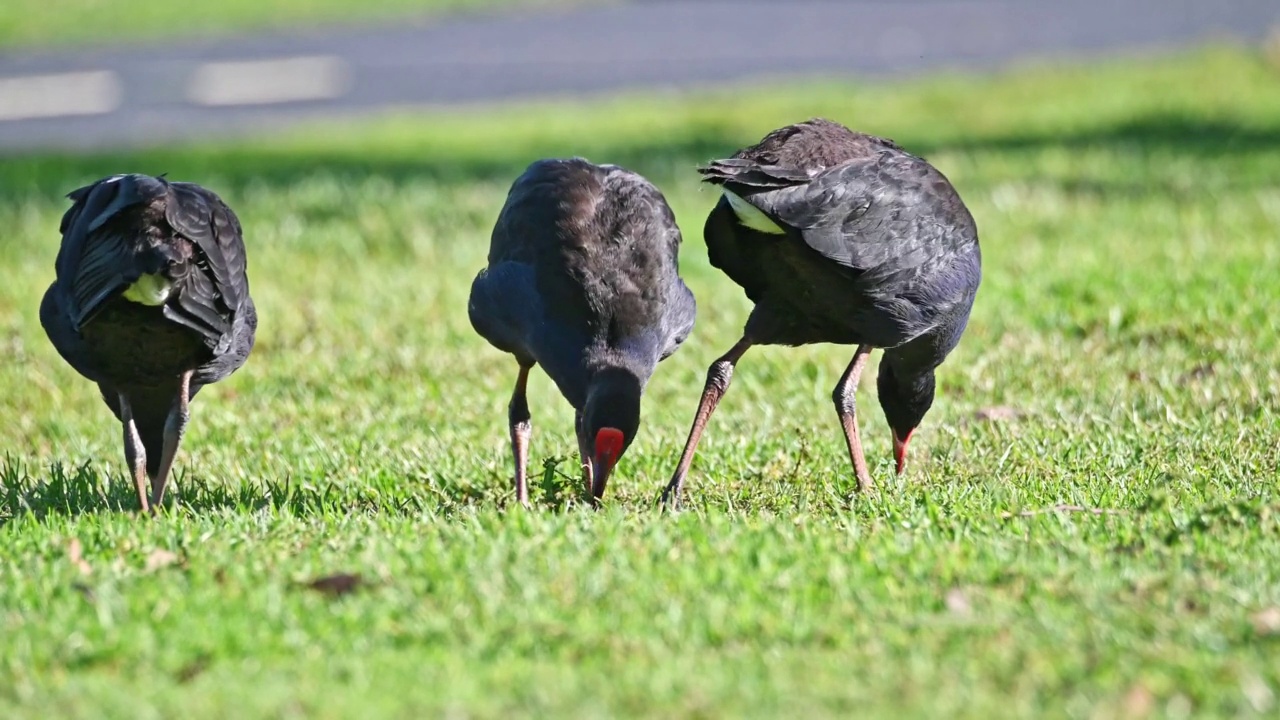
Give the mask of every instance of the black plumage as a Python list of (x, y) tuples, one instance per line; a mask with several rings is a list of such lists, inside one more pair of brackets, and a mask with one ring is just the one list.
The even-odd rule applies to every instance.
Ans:
[(851, 343), (859, 347), (832, 395), (861, 489), (870, 485), (855, 418), (855, 389), (871, 349), (884, 348), (877, 381), (879, 400), (893, 433), (898, 473), (904, 469), (907, 442), (934, 400), (936, 368), (960, 341), (981, 279), (981, 258), (975, 221), (948, 180), (924, 160), (907, 153), (892, 141), (856, 132), (830, 120), (814, 119), (773, 131), (755, 145), (700, 169), (705, 181), (722, 187), (723, 194), (706, 221), (704, 233), (711, 262), (742, 287), (755, 305), (739, 342), (711, 366), (701, 401), (682, 457), (665, 495), (676, 502), (705, 424), (729, 385), (736, 362), (752, 344)]
[(123, 425), (125, 453), (143, 511), (159, 505), (189, 415), (188, 402), (203, 386), (221, 380), (243, 365), (253, 346), (257, 319), (246, 275), (246, 257), (239, 220), (218, 196), (201, 186), (130, 173), (107, 178), (68, 194), (73, 203), (61, 221), (62, 243), (56, 261), (56, 279), (42, 298), (40, 313), (42, 325), (59, 354), (82, 375), (98, 384), (105, 402)]
[(588, 489), (595, 501), (602, 497), (610, 471), (633, 440), (639, 426), (641, 393), (659, 362), (674, 353), (691, 331), (695, 317), (695, 299), (678, 275), (680, 232), (662, 193), (642, 176), (613, 165), (598, 165), (578, 159), (536, 161), (514, 182), (492, 233), (488, 264), (473, 281), (468, 310), (474, 329), (493, 345), (515, 356), (520, 370), (509, 408), (517, 500), (527, 504), (526, 468), (530, 421), (525, 392), (528, 372), (536, 364), (541, 365), (576, 411), (576, 430)]

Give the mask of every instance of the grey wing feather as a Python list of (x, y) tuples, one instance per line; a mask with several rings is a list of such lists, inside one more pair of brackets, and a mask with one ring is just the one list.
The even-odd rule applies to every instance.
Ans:
[(856, 161), (823, 173), (807, 184), (758, 194), (746, 199), (784, 226), (795, 229), (807, 245), (828, 259), (854, 269), (866, 269), (877, 264), (877, 259), (865, 256), (871, 250), (865, 242), (858, 242), (850, 236), (850, 230), (860, 225), (859, 220), (868, 214), (875, 200), (876, 190), (864, 179), (865, 163)]
[(165, 306), (165, 316), (202, 333), (220, 347), (231, 329), (231, 315), (237, 311), (248, 293), (244, 249), (238, 221), (228, 207), (211, 192), (190, 183), (171, 183), (165, 210), (166, 220), (173, 230), (193, 243), (199, 256), (196, 271), (189, 273), (182, 283), (175, 304)]
[(930, 229), (928, 219), (915, 209), (925, 204), (920, 184), (912, 179), (886, 174), (881, 166), (883, 157), (872, 157), (851, 161), (823, 172), (804, 185), (757, 193), (748, 197), (748, 201), (785, 227), (790, 228), (811, 248), (823, 256), (850, 269), (864, 271), (893, 265), (897, 270), (905, 270), (926, 260), (925, 247), (913, 248)]
[(166, 206), (166, 220), (176, 231), (196, 244), (212, 276), (214, 289), (220, 294), (227, 308), (234, 311), (238, 308), (246, 292), (246, 265), (241, 226), (233, 212), (214, 193), (189, 183), (170, 183), (170, 200)]
[(706, 166), (698, 168), (698, 172), (703, 175), (705, 182), (716, 184), (732, 183), (753, 188), (770, 188), (789, 187), (809, 182), (811, 178), (810, 174), (800, 169), (774, 165), (764, 165), (752, 160), (741, 158), (729, 158), (715, 161)]
[(124, 237), (118, 234), (104, 234), (95, 239), (88, 250), (83, 253), (71, 286), (71, 316), (78, 329), (94, 317), (108, 299), (125, 290), (140, 275), (128, 260), (129, 252)]

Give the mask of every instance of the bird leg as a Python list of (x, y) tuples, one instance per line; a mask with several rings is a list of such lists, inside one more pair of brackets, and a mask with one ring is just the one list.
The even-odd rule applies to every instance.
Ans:
[(151, 488), (152, 492), (151, 503), (153, 510), (158, 510), (164, 496), (167, 481), (176, 457), (177, 451), (186, 428), (189, 417), (189, 401), (190, 383), (193, 371), (185, 371), (180, 378), (178, 394), (168, 415), (164, 428), (162, 449), (160, 461), (156, 474), (151, 478)]
[(856, 392), (862, 372), (873, 348), (865, 344), (859, 345), (852, 360), (832, 393), (832, 399), (843, 429), (849, 453), (854, 469), (860, 492), (870, 490), (872, 482), (866, 463), (860, 439), (856, 416)]
[(678, 506), (682, 488), (702, 433), (710, 417), (729, 387), (737, 361), (751, 347), (752, 341), (745, 336), (726, 353), (715, 361), (709, 368), (704, 389), (685, 447), (676, 470), (662, 497), (662, 502), (673, 508)]
[(515, 466), (515, 491), (517, 501), (524, 506), (528, 507), (527, 462), (529, 441), (531, 433), (531, 417), (526, 398), (526, 389), (530, 366), (521, 365), (509, 406), (509, 423), (512, 449)]
[(146, 453), (134, 420), (130, 402), (126, 393), (118, 393), (123, 429), (124, 448), (126, 461), (133, 478), (141, 510), (144, 514), (150, 510), (148, 499), (146, 475)]
[(584, 418), (580, 410), (575, 416), (575, 433), (578, 439), (582, 473), (586, 494), (591, 497), (593, 504), (597, 502), (593, 493), (594, 483), (594, 469), (591, 460), (593, 456), (593, 451), (587, 441), (583, 427)]

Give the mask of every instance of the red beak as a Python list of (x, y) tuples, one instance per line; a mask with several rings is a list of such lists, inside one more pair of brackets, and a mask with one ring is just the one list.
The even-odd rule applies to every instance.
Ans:
[(622, 453), (625, 443), (625, 435), (617, 428), (606, 427), (599, 429), (595, 439), (593, 461), (593, 482), (592, 493), (595, 499), (599, 500), (603, 496), (608, 478)]
[(893, 449), (896, 466), (896, 473), (900, 475), (904, 472), (906, 465), (907, 446), (914, 432), (914, 429), (907, 434), (906, 438), (902, 439), (898, 437), (896, 431), (893, 432)]

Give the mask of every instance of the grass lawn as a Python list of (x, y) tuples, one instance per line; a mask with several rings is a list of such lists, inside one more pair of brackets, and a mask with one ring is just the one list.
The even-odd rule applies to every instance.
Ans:
[(583, 0), (210, 0), (206, 2), (163, 2), (156, 0), (5, 0), (0, 5), (0, 47), (117, 43), (142, 39), (186, 38), (239, 31), (300, 28), (354, 21), (374, 21), (408, 17), (415, 18), (441, 13), (587, 1)]
[[(0, 469), (0, 717), (803, 717), (1250, 717), (1280, 710), (1280, 413), (1280, 73), (1250, 53), (1215, 49), (1178, 58), (980, 77), (940, 77), (893, 86), (829, 84), (461, 112), (321, 127), (258, 141), (107, 156), (13, 158), (0, 165), (0, 320), (3, 465)], [(749, 308), (740, 290), (709, 266), (699, 230), (715, 196), (691, 170), (785, 123), (820, 113), (893, 138), (942, 168), (979, 220), (987, 275), (966, 338), (940, 372), (938, 400), (915, 439), (908, 474), (892, 476), (889, 435), (866, 373), (861, 422), (879, 492), (858, 496), (829, 397), (852, 348), (753, 349), (744, 359), (695, 461), (684, 514), (664, 517), (652, 507), (676, 460), (709, 363), (735, 340)], [(505, 417), (516, 365), (471, 331), (465, 301), (510, 180), (534, 157), (576, 153), (645, 172), (666, 192), (685, 231), (683, 270), (700, 303), (699, 322), (685, 347), (659, 369), (646, 396), (642, 432), (612, 480), (603, 512), (579, 504), (571, 412), (544, 374), (531, 380), (533, 511), (512, 510)], [(63, 192), (113, 171), (165, 172), (213, 187), (238, 211), (246, 229), (252, 286), (261, 317), (258, 346), (243, 371), (198, 396), (168, 508), (157, 520), (136, 519), (115, 422), (92, 386), (59, 360), (37, 323), (38, 300), (51, 278)], [(357, 572), (365, 582), (342, 598), (311, 590), (308, 580)]]

